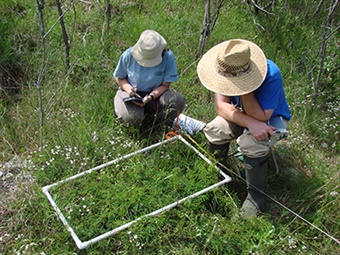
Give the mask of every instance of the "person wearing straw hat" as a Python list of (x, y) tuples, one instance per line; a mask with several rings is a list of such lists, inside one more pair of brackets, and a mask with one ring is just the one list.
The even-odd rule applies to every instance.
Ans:
[(170, 89), (170, 83), (178, 81), (178, 76), (175, 58), (171, 50), (168, 49), (166, 40), (157, 32), (153, 30), (145, 30), (140, 36), (136, 44), (125, 51), (121, 56), (114, 72), (115, 80), (119, 87), (114, 99), (115, 113), (120, 121), (130, 123), (136, 126), (140, 126), (146, 114), (154, 118), (153, 123), (171, 126), (178, 113), (183, 111), (185, 104), (185, 99), (180, 93), (174, 90)]
[(241, 39), (232, 39), (216, 45), (204, 54), (198, 64), (197, 70), (200, 81), (208, 90), (215, 92), (215, 105), (218, 116), (206, 125), (203, 130), (212, 151), (216, 152), (216, 157), (222, 164), (226, 163), (230, 140), (237, 139), (238, 149), (243, 155), (247, 185), (247, 196), (241, 207), (241, 215), (245, 218), (250, 218), (265, 210), (265, 198), (264, 191), (268, 165), (268, 154), (270, 147), (277, 141), (282, 138), (287, 131), (288, 123), (291, 118), (289, 107), (286, 99), (280, 70), (275, 63), (267, 58), (261, 48), (253, 42)]

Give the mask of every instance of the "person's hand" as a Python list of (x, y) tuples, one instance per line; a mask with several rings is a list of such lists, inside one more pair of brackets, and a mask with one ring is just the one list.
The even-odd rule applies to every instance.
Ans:
[(260, 122), (260, 121), (253, 124), (248, 127), (250, 133), (254, 136), (257, 141), (261, 141), (265, 140), (269, 138), (269, 136), (274, 135), (274, 130), (277, 128), (268, 125), (264, 122)]
[(134, 104), (140, 107), (146, 106), (145, 105), (145, 103), (141, 103), (134, 101), (132, 101)]
[(142, 100), (143, 102), (144, 103), (135, 102), (137, 101), (132, 101), (134, 104), (140, 107), (142, 107), (146, 105), (148, 103), (153, 100), (153, 97), (148, 94), (149, 95), (144, 96)]
[(131, 97), (136, 95), (137, 89), (136, 87), (130, 86), (130, 90), (128, 91), (126, 91), (129, 95)]

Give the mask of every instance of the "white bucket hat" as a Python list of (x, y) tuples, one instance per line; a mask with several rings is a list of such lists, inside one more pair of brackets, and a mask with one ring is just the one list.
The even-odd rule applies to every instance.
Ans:
[(265, 55), (260, 47), (254, 43), (243, 39), (233, 39), (221, 43), (211, 48), (208, 52), (204, 54), (198, 65), (197, 70), (200, 81), (207, 89), (220, 94), (228, 96), (240, 96), (251, 92), (257, 89), (261, 85), (265, 78), (267, 73), (267, 64)]
[(133, 57), (139, 65), (147, 67), (152, 67), (157, 65), (161, 63), (162, 59), (162, 51), (166, 48), (167, 44), (166, 40), (157, 32), (153, 30), (145, 30), (141, 35), (137, 43), (133, 46), (131, 51)]

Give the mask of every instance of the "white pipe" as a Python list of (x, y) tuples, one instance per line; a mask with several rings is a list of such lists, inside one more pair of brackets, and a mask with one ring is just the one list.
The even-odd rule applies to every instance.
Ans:
[[(214, 163), (206, 157), (194, 147), (181, 136), (179, 136), (178, 139), (180, 140), (189, 147), (193, 150), (203, 159), (209, 164), (211, 165)], [(231, 177), (226, 174), (215, 165), (215, 168), (219, 170), (220, 173), (224, 178), (230, 180), (227, 182), (230, 182), (232, 180)]]
[(155, 216), (161, 213), (169, 210), (186, 201), (186, 200), (194, 198), (207, 192), (230, 181), (229, 179), (225, 179), (221, 181), (204, 189), (186, 197), (166, 206), (163, 207), (137, 219), (123, 225), (106, 233), (105, 233), (90, 240), (82, 243), (81, 249), (85, 248), (89, 245), (97, 242), (108, 237), (128, 228), (133, 224), (144, 218), (148, 217)]
[(85, 171), (60, 181), (46, 186), (42, 188), (45, 189), (49, 189), (53, 187), (69, 181), (80, 177), (90, 173), (94, 171), (96, 171), (116, 163), (124, 159), (126, 159), (138, 154), (149, 150), (153, 148), (157, 147), (161, 145), (172, 141), (178, 139), (178, 136), (175, 136), (168, 140), (164, 140), (160, 142), (144, 148), (140, 150), (136, 151), (108, 162), (98, 166)]
[(44, 187), (45, 188), (42, 188), (43, 193), (44, 193), (55, 210), (57, 214), (66, 228), (68, 232), (70, 232), (71, 235), (76, 244), (79, 249), (82, 249), (83, 243), (78, 237), (72, 228), (68, 223), (66, 219), (57, 205), (51, 196), (48, 191), (48, 188)]
[(76, 234), (69, 224), (59, 208), (48, 191), (51, 188), (61, 184), (98, 170), (118, 162), (121, 160), (126, 159), (138, 154), (152, 149), (161, 145), (178, 139), (192, 149), (204, 160), (211, 165), (213, 163), (195, 148), (179, 135), (173, 137), (168, 140), (164, 140), (160, 142), (116, 159), (88, 170), (65, 179), (55, 183), (43, 187), (42, 191), (46, 196), (58, 215), (62, 222), (70, 233), (76, 244), (79, 249), (83, 249), (88, 247), (88, 245), (95, 243), (128, 228), (133, 224), (142, 219), (146, 217), (155, 216), (172, 208), (180, 204), (189, 199), (194, 198), (207, 192), (210, 190), (222, 185), (231, 181), (231, 178), (222, 171), (220, 169), (220, 173), (225, 179), (204, 189), (186, 197), (166, 206), (152, 212), (135, 220), (129, 222), (108, 232), (107, 232), (92, 239), (84, 242), (81, 241)]

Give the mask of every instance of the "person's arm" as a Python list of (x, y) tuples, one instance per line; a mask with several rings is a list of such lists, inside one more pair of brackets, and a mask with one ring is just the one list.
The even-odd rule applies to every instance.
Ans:
[[(169, 82), (163, 82), (160, 86), (155, 89), (150, 93), (143, 98), (143, 103), (132, 102), (140, 106), (143, 106), (149, 102), (159, 97), (166, 91), (169, 89), (171, 83)], [(126, 80), (128, 79), (115, 78), (116, 81), (119, 87), (120, 87), (131, 96), (133, 96), (136, 94), (137, 90), (138, 89), (134, 87)]]
[(231, 98), (220, 94), (216, 94), (215, 98), (215, 102), (217, 114), (225, 119), (238, 125), (247, 128), (251, 134), (255, 137), (255, 139), (259, 141), (267, 139), (269, 135), (274, 135), (273, 131), (275, 128), (270, 127), (263, 121), (255, 118), (245, 113), (236, 107), (231, 104)]
[(115, 78), (116, 82), (120, 88), (129, 94), (129, 96), (134, 96), (136, 94), (137, 90), (138, 89), (134, 87), (126, 80), (128, 79), (124, 79), (118, 78), (117, 77)]
[(254, 93), (253, 92), (242, 96), (241, 97), (242, 103), (244, 110), (247, 114), (248, 115), (260, 121), (264, 121), (264, 122), (268, 121), (271, 117), (274, 110), (275, 109), (263, 110), (261, 107), (256, 98)]
[(161, 96), (164, 92), (168, 90), (171, 84), (170, 82), (163, 82), (160, 86), (156, 88), (151, 92), (148, 94), (153, 96), (153, 99), (155, 99)]
[(169, 82), (163, 82), (160, 86), (156, 88), (151, 92), (149, 94), (145, 95), (143, 99), (143, 103), (141, 103), (133, 102), (137, 105), (142, 107), (143, 106), (153, 100), (159, 97), (166, 91), (169, 89), (171, 83)]

